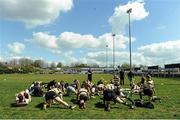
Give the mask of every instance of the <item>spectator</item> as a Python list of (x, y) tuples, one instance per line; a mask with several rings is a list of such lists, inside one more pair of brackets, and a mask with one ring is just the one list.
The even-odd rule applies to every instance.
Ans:
[(130, 87), (133, 81), (134, 75), (134, 74), (130, 69), (130, 72), (128, 74), (128, 78), (130, 82)]
[(119, 73), (120, 77), (120, 85), (124, 85), (124, 71), (122, 69)]
[(87, 73), (88, 75), (88, 79), (91, 83), (92, 81), (92, 72), (90, 68)]

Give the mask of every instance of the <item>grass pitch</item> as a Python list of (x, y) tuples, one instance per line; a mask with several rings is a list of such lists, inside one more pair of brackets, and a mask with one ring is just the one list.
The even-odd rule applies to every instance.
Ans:
[[(143, 118), (141, 119), (161, 118), (176, 119), (180, 119), (180, 78), (172, 79), (173, 78), (166, 79), (168, 78), (152, 78), (155, 83), (156, 92), (159, 97), (162, 97), (162, 103), (156, 102), (154, 103), (155, 107), (154, 109), (138, 108), (133, 109), (133, 110), (126, 106), (122, 104), (116, 104), (111, 106), (112, 108), (110, 112), (106, 112), (101, 105), (102, 101), (99, 96), (87, 102), (87, 109), (83, 110), (77, 108), (73, 110), (65, 109), (63, 106), (56, 104), (46, 110), (41, 110), (35, 106), (44, 101), (44, 98), (40, 97), (32, 97), (32, 102), (28, 106), (22, 107), (11, 107), (11, 103), (13, 103), (15, 99), (15, 93), (16, 93), (29, 87), (33, 81), (50, 81), (54, 79), (57, 81), (65, 80), (63, 81), (71, 82), (75, 79), (79, 79), (81, 82), (87, 78), (87, 75), (71, 74), (60, 75), (58, 74), (46, 74), (48, 75), (41, 74), (35, 75), (37, 74), (5, 74), (0, 76), (0, 119), (58, 119), (121, 119), (125, 118), (136, 119)], [(102, 77), (107, 81), (112, 78), (112, 75), (104, 74), (93, 74), (93, 82), (95, 82)], [(75, 95), (70, 97), (64, 97), (65, 101), (72, 105), (74, 104), (72, 99), (75, 99)], [(125, 82), (125, 87), (129, 87), (129, 82), (126, 77)], [(140, 78), (136, 76), (136, 82), (140, 80)], [(134, 94), (133, 98), (138, 98), (138, 96)]]

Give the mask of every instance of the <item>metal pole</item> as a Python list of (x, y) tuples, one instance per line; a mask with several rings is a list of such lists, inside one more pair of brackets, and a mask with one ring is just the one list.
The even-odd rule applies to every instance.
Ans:
[(111, 35), (113, 36), (113, 72), (115, 76), (115, 34)]
[(132, 70), (132, 64), (131, 51), (131, 32), (130, 19), (130, 14), (132, 11), (131, 7), (127, 12), (129, 16), (129, 45), (130, 59), (130, 70)]
[(108, 45), (106, 45), (106, 69), (108, 69)]

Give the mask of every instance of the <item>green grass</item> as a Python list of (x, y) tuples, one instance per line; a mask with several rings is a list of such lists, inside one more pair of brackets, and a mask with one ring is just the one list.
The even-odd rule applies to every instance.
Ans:
[[(106, 112), (102, 107), (96, 105), (102, 102), (99, 96), (87, 102), (87, 109), (83, 110), (79, 109), (78, 107), (74, 110), (64, 109), (63, 105), (58, 105), (56, 104), (46, 110), (41, 110), (35, 106), (45, 100), (41, 97), (32, 97), (32, 102), (28, 106), (22, 107), (11, 107), (10, 104), (14, 101), (15, 97), (15, 93), (16, 93), (29, 87), (33, 81), (49, 81), (55, 79), (57, 82), (62, 80), (72, 82), (75, 78), (81, 81), (86, 80), (87, 76), (85, 75), (55, 75), (51, 74), (47, 75), (23, 74), (6, 74), (4, 75), (0, 75), (0, 119), (23, 119), (27, 118), (32, 119), (65, 119), (69, 118), (84, 119), (113, 119), (132, 118), (130, 119), (137, 118), (161, 118), (176, 119), (180, 119), (180, 78), (174, 79), (158, 78), (154, 78), (156, 91), (158, 96), (163, 97), (169, 96), (167, 98), (163, 98), (161, 103), (157, 102), (154, 103), (156, 109), (135, 108), (133, 110), (126, 106), (121, 104), (112, 105), (112, 108), (110, 112)], [(102, 77), (107, 80), (111, 79), (112, 75), (99, 74), (95, 74), (93, 77), (93, 81), (97, 81)], [(76, 97), (74, 96), (70, 97), (64, 97), (65, 101), (73, 105), (73, 102), (70, 101)], [(124, 86), (128, 87), (129, 82), (126, 78), (125, 83), (127, 84)], [(136, 82), (141, 78), (136, 77)], [(134, 97), (136, 98), (139, 96), (135, 95)]]

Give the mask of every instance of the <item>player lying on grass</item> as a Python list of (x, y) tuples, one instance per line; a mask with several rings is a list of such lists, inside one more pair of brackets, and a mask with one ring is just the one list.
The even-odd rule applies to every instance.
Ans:
[(20, 92), (15, 95), (16, 97), (16, 106), (22, 106), (20, 105), (24, 106), (22, 105), (28, 105), (31, 101), (31, 95), (29, 93), (28, 88), (27, 90), (23, 91)]
[(63, 96), (61, 90), (58, 88), (52, 88), (52, 89), (48, 91), (45, 95), (45, 102), (43, 106), (43, 109), (46, 109), (46, 107), (51, 107), (52, 102), (53, 104), (53, 100), (54, 100), (60, 104), (61, 104), (69, 108), (69, 109), (73, 109), (77, 106), (72, 106), (68, 104), (68, 103), (63, 100)]
[(90, 99), (89, 92), (88, 92), (86, 84), (82, 84), (80, 89), (78, 91), (77, 95), (77, 99), (79, 106), (79, 108), (84, 109), (86, 108), (86, 101)]
[(106, 87), (103, 93), (103, 101), (105, 109), (105, 110), (109, 111), (110, 109), (110, 101), (114, 101), (116, 104), (116, 102), (126, 104), (127, 106), (127, 101), (130, 101), (131, 103), (131, 105), (128, 105), (132, 108), (134, 108), (134, 101), (131, 99), (130, 98), (128, 94), (126, 95), (122, 92), (124, 92), (123, 89), (121, 89), (113, 84), (110, 84), (106, 85)]

